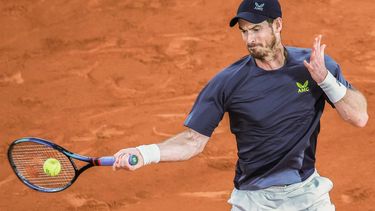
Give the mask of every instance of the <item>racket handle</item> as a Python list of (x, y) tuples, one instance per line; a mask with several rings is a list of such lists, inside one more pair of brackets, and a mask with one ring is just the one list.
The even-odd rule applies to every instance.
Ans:
[[(115, 157), (113, 156), (109, 156), (105, 157), (100, 157), (98, 160), (100, 164), (98, 165), (105, 166), (112, 166), (115, 161)], [(130, 155), (128, 160), (129, 164), (133, 166), (137, 164), (138, 162), (138, 157), (135, 155)]]
[(109, 156), (105, 157), (101, 157), (97, 160), (100, 162), (98, 162), (100, 166), (112, 166), (115, 161), (115, 157), (113, 156)]

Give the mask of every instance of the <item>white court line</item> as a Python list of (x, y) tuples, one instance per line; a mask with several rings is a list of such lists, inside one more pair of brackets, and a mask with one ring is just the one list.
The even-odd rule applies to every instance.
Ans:
[(157, 135), (169, 138), (173, 136), (174, 136), (174, 134), (170, 134), (157, 131), (156, 127), (153, 127), (153, 133)]
[(229, 196), (231, 192), (226, 190), (224, 191), (220, 191), (202, 192), (187, 192), (179, 193), (179, 195), (184, 196), (192, 197), (205, 198), (212, 198), (214, 199), (224, 197), (229, 197)]
[(174, 113), (176, 114), (172, 113), (167, 113), (169, 114), (157, 114), (155, 115), (156, 117), (167, 118), (186, 117), (187, 115), (188, 114), (180, 113)]
[(7, 178), (2, 181), (0, 181), (0, 187), (5, 184), (11, 182), (15, 179), (16, 179), (16, 176), (15, 175), (11, 175), (7, 177)]

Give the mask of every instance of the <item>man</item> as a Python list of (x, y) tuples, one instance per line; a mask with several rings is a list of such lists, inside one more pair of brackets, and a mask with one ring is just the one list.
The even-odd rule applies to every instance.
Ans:
[[(234, 183), (235, 187), (228, 202), (232, 205), (232, 211), (273, 210), (293, 211), (302, 210), (336, 210), (329, 197), (329, 192), (333, 186), (330, 180), (319, 175), (315, 168), (315, 150), (320, 127), (320, 120), (326, 100), (344, 120), (358, 127), (364, 127), (368, 120), (366, 100), (343, 76), (339, 65), (332, 59), (324, 54), (326, 45), (321, 45), (321, 36), (316, 37), (311, 50), (284, 46), (281, 39), (282, 23), (282, 12), (278, 0), (244, 0), (239, 7), (236, 16), (230, 21), (230, 26), (238, 25), (250, 55), (244, 57), (217, 74), (202, 90), (184, 124), (189, 129), (159, 144), (146, 145), (121, 150), (115, 154), (116, 160), (114, 169), (124, 168), (130, 170), (134, 170), (148, 164), (163, 161), (173, 161), (186, 160), (202, 152), (213, 131), (221, 120), (225, 112), (229, 113), (231, 131), (236, 137), (238, 152), (238, 158)], [(133, 166), (128, 161), (130, 155), (139, 156), (139, 163)]]

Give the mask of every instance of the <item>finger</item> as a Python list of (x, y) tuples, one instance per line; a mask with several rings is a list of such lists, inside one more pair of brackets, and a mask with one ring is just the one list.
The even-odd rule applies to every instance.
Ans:
[(123, 158), (124, 160), (124, 156), (126, 156), (126, 153), (123, 153), (119, 155), (119, 159), (117, 163), (117, 167), (120, 169), (123, 168), (122, 163)]
[(112, 170), (115, 171), (116, 171), (116, 169), (115, 165), (116, 161), (115, 161), (112, 166)]
[[(315, 37), (313, 44), (311, 52), (311, 57), (313, 55), (316, 49), (316, 39)], [(311, 62), (311, 59), (310, 60)]]
[[(321, 39), (322, 41), (322, 35), (320, 35), (319, 38), (319, 53), (320, 59), (324, 59), (324, 48), (325, 44), (322, 44)], [(323, 54), (322, 52), (323, 49)]]
[(118, 170), (117, 165), (119, 161), (119, 157), (117, 156), (115, 156), (115, 160), (116, 159), (112, 166), (112, 168), (114, 171)]
[(116, 154), (115, 152), (114, 156), (117, 157), (121, 154), (125, 152), (125, 150), (123, 149), (121, 150), (119, 150)]
[(314, 38), (313, 49), (317, 50), (318, 44), (318, 37), (316, 37)]
[(121, 161), (120, 165), (121, 167), (121, 168), (130, 170), (134, 170), (131, 168), (134, 167), (130, 165), (129, 161), (131, 154), (129, 153), (127, 153), (123, 155)]
[(310, 56), (310, 60), (309, 64), (310, 64), (315, 62), (316, 56), (315, 54), (316, 50), (314, 49), (313, 48)]
[(121, 168), (120, 163), (122, 154), (118, 155), (120, 156), (117, 156), (116, 160), (114, 164), (114, 165), (116, 169), (117, 170)]
[(317, 41), (318, 41), (317, 45), (319, 49), (318, 53), (319, 51), (320, 53), (321, 43), (322, 35), (320, 35), (317, 37)]
[(128, 161), (129, 159), (129, 154), (126, 154), (122, 157), (121, 162), (120, 164), (122, 168), (130, 169), (130, 166)]
[(315, 50), (314, 54), (316, 58), (319, 58), (320, 50), (320, 36), (317, 36), (315, 39)]
[(307, 71), (312, 71), (313, 69), (312, 65), (305, 60), (304, 59), (304, 63), (305, 67), (309, 70)]
[(119, 153), (115, 153), (118, 155), (114, 157), (116, 158), (116, 159), (113, 166), (114, 166), (115, 170), (118, 170), (122, 168), (121, 164), (122, 158), (123, 160), (124, 155), (126, 155), (126, 150), (120, 150)]
[(323, 44), (321, 50), (321, 56), (324, 60), (324, 58), (325, 52), (324, 54), (325, 50), (325, 49), (327, 45), (325, 44)]

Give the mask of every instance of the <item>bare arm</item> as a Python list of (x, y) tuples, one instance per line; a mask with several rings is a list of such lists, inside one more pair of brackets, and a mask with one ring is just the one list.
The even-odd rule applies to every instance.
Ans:
[[(356, 126), (360, 127), (364, 127), (367, 123), (368, 119), (367, 108), (367, 103), (365, 98), (358, 90), (350, 89), (342, 90), (341, 86), (339, 93), (340, 97), (341, 96), (337, 102), (333, 102), (338, 113), (342, 118), (344, 120)], [(324, 56), (324, 50), (327, 45), (321, 45), (321, 40), (322, 36), (321, 35), (316, 38), (313, 46), (311, 55), (310, 62), (304, 61), (304, 64), (310, 73), (313, 79), (319, 84), (320, 84), (328, 78), (329, 78), (330, 74), (325, 65)], [(336, 83), (335, 86), (339, 86)], [(335, 79), (333, 79), (335, 84)]]
[(357, 90), (347, 89), (347, 91), (345, 95), (341, 100), (334, 104), (336, 109), (336, 110), (342, 118), (344, 120), (358, 127), (364, 127), (367, 123), (368, 119), (367, 108), (367, 103), (365, 97)]
[(203, 135), (191, 129), (185, 131), (163, 142), (164, 143), (157, 144), (160, 150), (161, 157), (160, 161), (180, 161), (187, 160), (197, 155), (202, 152), (208, 141), (209, 137)]
[[(160, 151), (160, 161), (180, 161), (187, 160), (197, 155), (202, 152), (208, 141), (209, 137), (203, 135), (191, 129), (189, 129), (161, 143), (156, 144)], [(135, 170), (143, 166), (144, 166), (144, 161), (142, 156), (140, 152), (137, 148), (127, 148), (119, 151), (114, 155), (116, 160), (113, 166), (113, 170), (122, 169)], [(139, 159), (138, 165), (131, 166), (128, 161), (130, 155), (136, 155)]]

